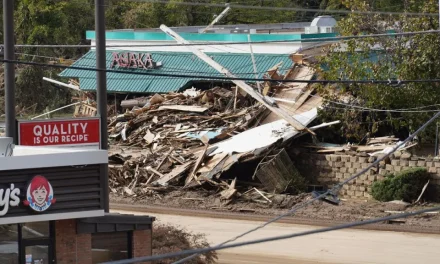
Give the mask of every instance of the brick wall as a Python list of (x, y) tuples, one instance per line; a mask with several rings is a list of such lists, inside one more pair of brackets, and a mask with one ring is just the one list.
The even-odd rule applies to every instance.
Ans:
[(91, 239), (91, 234), (76, 234), (76, 219), (70, 219), (68, 220), (63, 220), (55, 221), (55, 235), (56, 243), (55, 247), (56, 251), (56, 263), (61, 264), (92, 264)]
[[(376, 157), (371, 157), (367, 154), (361, 153), (349, 155), (343, 154), (326, 154), (304, 153), (290, 155), (300, 173), (312, 183), (331, 187), (335, 184), (347, 179), (367, 167), (376, 160)], [(387, 174), (397, 172), (414, 167), (426, 167), (431, 174), (432, 178), (431, 182), (440, 186), (440, 160), (436, 157), (422, 157), (412, 156), (408, 153), (397, 153), (389, 158), (381, 162), (380, 165), (371, 169), (365, 174), (345, 185), (339, 193), (341, 197), (356, 199), (371, 199), (371, 184), (378, 180), (383, 180)]]
[[(141, 230), (139, 231), (133, 231), (133, 239), (132, 243), (133, 249), (133, 257), (137, 257), (150, 256), (152, 255), (152, 231), (150, 230)], [(140, 264), (146, 264), (150, 262), (148, 262), (144, 262)]]

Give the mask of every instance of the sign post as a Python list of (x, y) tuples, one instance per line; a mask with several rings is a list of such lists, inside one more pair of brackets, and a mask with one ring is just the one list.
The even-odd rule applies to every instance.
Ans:
[(18, 129), (19, 141), (19, 145), (28, 146), (40, 146), (63, 147), (85, 147), (99, 149), (100, 147), (100, 118), (76, 118), (74, 119), (59, 119), (43, 120), (23, 121), (19, 121)]

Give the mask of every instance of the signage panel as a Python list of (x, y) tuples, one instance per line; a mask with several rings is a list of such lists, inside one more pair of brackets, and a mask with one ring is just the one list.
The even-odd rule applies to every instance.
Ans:
[(73, 119), (59, 120), (54, 119), (46, 120), (20, 121), (18, 126), (19, 140), (19, 145), (28, 146), (41, 146), (64, 147), (91, 147), (99, 149), (100, 137), (100, 122), (99, 118), (77, 118)]

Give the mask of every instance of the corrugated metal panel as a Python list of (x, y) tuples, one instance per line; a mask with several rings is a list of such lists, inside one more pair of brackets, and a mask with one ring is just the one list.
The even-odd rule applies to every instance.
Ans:
[[(163, 66), (157, 69), (146, 70), (142, 69), (115, 69), (124, 71), (125, 73), (107, 72), (107, 88), (109, 92), (152, 93), (165, 93), (178, 90), (189, 85), (191, 81), (209, 81), (209, 79), (181, 77), (173, 77), (174, 74), (197, 76), (213, 76), (212, 80), (222, 75), (196, 56), (191, 53), (184, 52), (180, 53), (160, 52), (154, 52), (151, 57), (157, 62), (162, 62)], [(232, 72), (239, 77), (250, 78), (255, 78), (253, 71), (251, 56), (247, 54), (215, 53), (211, 53), (210, 56), (216, 61), (227, 68)], [(282, 61), (284, 62), (280, 70), (284, 71), (291, 67), (292, 63), (287, 55), (261, 54), (255, 54), (256, 63), (260, 79), (266, 71)], [(60, 73), (61, 77), (74, 77), (79, 78), (81, 89), (86, 90), (96, 90), (96, 71), (69, 69), (69, 68)], [(96, 64), (96, 56), (95, 51), (90, 51), (71, 66), (89, 68), (93, 69)], [(106, 53), (107, 67), (109, 70), (112, 58), (112, 51)], [(172, 75), (167, 77), (150, 75), (155, 73), (168, 74)], [(145, 74), (130, 74), (130, 72), (137, 72)]]

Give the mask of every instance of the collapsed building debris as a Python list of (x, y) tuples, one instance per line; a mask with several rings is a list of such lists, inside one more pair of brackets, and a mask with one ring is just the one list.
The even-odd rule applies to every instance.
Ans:
[[(248, 95), (252, 86), (237, 83), (238, 87), (228, 89), (217, 87), (202, 92), (192, 88), (180, 93), (172, 93), (132, 99), (121, 102), (121, 106), (126, 109), (126, 113), (109, 118), (109, 137), (114, 146), (121, 146), (141, 149), (136, 157), (121, 153), (111, 156), (109, 165), (110, 185), (112, 192), (139, 198), (171, 191), (182, 188), (195, 188), (199, 186), (216, 189), (220, 198), (230, 202), (233, 198), (257, 200), (263, 197), (264, 202), (270, 203), (270, 196), (284, 192), (297, 193), (306, 187), (304, 179), (297, 172), (283, 149), (292, 139), (337, 122), (327, 123), (307, 128), (316, 118), (322, 101), (318, 95), (311, 96), (314, 88), (309, 88), (306, 83), (295, 83), (277, 84), (276, 80), (288, 78), (310, 80), (315, 72), (305, 65), (295, 64), (287, 73), (278, 73), (278, 65), (268, 71), (268, 82), (265, 83), (264, 94), (259, 97), (254, 94)], [(255, 165), (243, 174), (250, 174), (248, 179), (242, 175), (227, 175), (230, 170), (256, 161)], [(273, 174), (272, 180), (263, 175), (269, 169)], [(277, 112), (289, 113), (289, 118), (285, 118)], [(276, 102), (268, 105), (267, 100)], [(256, 193), (257, 199), (249, 194)], [(299, 124), (292, 126), (292, 120)], [(260, 167), (256, 164), (263, 159)], [(279, 185), (275, 182), (284, 179)], [(255, 172), (256, 177), (251, 176)]]
[[(178, 188), (191, 188), (205, 184), (218, 189), (221, 197), (227, 200), (240, 196), (236, 179), (230, 181), (220, 176), (235, 164), (263, 158), (274, 150), (278, 152), (282, 147), (282, 143), (296, 136), (303, 135), (284, 120), (280, 120), (259, 126), (260, 122), (267, 116), (268, 112), (263, 105), (240, 93), (223, 88), (217, 87), (209, 90), (197, 93), (192, 92), (172, 93), (147, 97), (144, 107), (134, 106), (132, 110), (109, 119), (109, 137), (116, 146), (140, 147), (141, 151), (137, 157), (126, 155), (122, 153), (111, 155), (109, 169), (111, 192), (132, 196), (140, 197)], [(317, 117), (317, 109), (315, 108), (300, 115), (292, 116), (305, 127)], [(261, 191), (281, 193), (286, 189), (290, 183), (284, 183), (283, 190), (279, 188), (273, 189), (263, 185)]]

